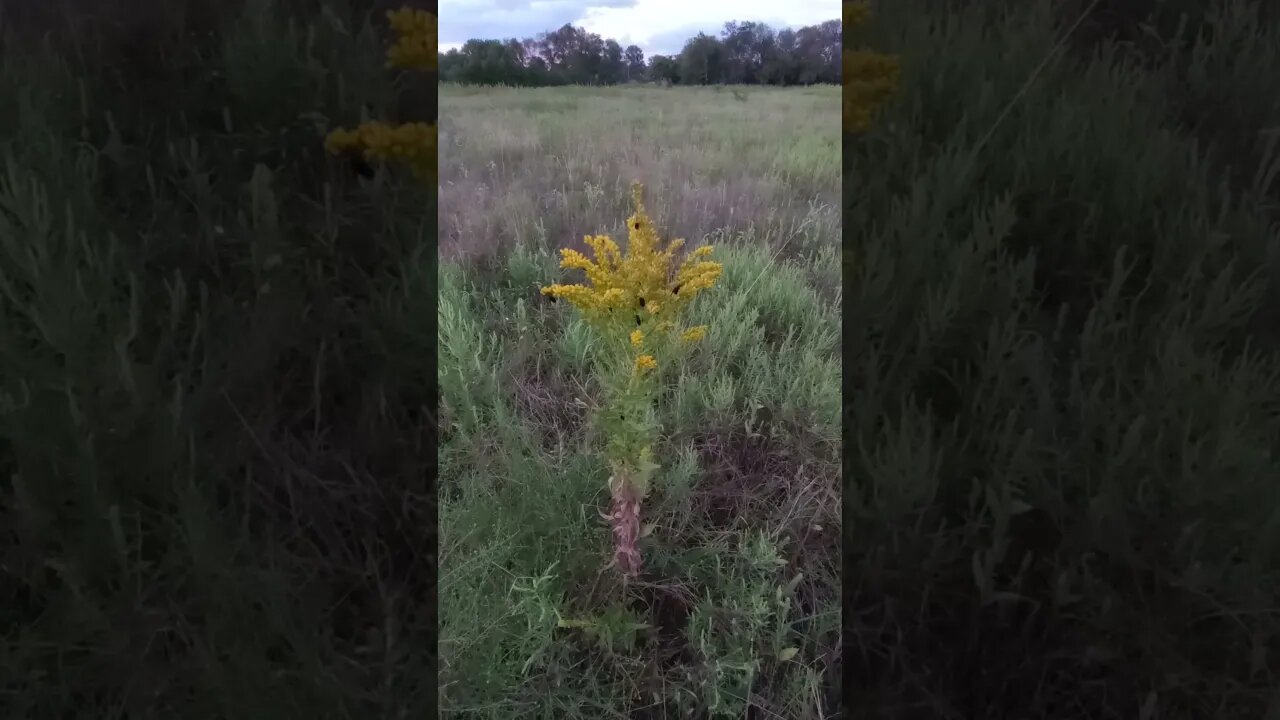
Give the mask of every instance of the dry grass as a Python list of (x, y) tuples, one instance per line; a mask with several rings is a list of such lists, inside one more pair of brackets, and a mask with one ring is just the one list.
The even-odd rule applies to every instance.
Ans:
[(587, 233), (617, 230), (628, 213), (627, 190), (632, 179), (643, 180), (659, 226), (680, 237), (697, 238), (709, 233), (753, 228), (758, 238), (775, 243), (800, 229), (833, 238), (839, 234), (839, 127), (838, 88), (782, 89), (748, 88), (745, 102), (723, 89), (638, 87), (611, 88), (475, 89), (442, 85), (441, 148), (439, 214), (442, 258), (488, 255), (526, 239), (540, 246), (560, 246)]

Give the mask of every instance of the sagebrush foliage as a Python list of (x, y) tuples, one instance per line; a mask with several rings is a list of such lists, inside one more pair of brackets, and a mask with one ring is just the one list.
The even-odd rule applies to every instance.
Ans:
[[(404, 185), (407, 177), (367, 183), (330, 160), (317, 140), (329, 118), (391, 113), (401, 95), (384, 66), (378, 29), (359, 2), (90, 1), (0, 4), (0, 595), (0, 717), (96, 717), (428, 717), (435, 711), (435, 501), (431, 372), (436, 291), (434, 194)], [(50, 16), (48, 27), (31, 26), (28, 11)]]
[[(1280, 25), (1259, 20), (1259, 3), (1226, 0), (1205, 4), (1156, 3), (1126, 30), (1143, 42), (1064, 37), (1093, 3), (898, 1), (877, 6), (878, 43), (902, 56), (901, 101), (882, 108), (879, 142), (846, 144), (855, 171), (845, 174), (847, 244), (856, 252), (843, 336), (855, 359), (848, 371), (845, 577), (851, 590), (844, 637), (866, 652), (851, 657), (855, 717), (926, 699), (920, 713), (940, 717), (1263, 717), (1277, 708), (1280, 569), (1280, 353), (1274, 307), (1280, 283), (1275, 126), (1280, 107), (1260, 83), (1276, 84)], [(1266, 80), (1246, 79), (1227, 68), (1235, 55), (1252, 58)], [(1220, 154), (1234, 149), (1229, 173)]]

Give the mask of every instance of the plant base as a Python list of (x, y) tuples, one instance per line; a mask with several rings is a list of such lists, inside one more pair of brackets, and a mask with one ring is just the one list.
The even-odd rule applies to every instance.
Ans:
[(620, 568), (625, 576), (633, 576), (638, 574), (642, 563), (637, 544), (640, 534), (640, 512), (641, 496), (625, 474), (617, 474), (608, 479), (613, 503), (610, 514), (600, 514), (611, 524), (615, 545), (613, 563)]

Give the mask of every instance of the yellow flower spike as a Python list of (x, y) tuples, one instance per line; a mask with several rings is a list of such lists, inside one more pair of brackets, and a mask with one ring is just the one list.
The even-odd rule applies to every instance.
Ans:
[(641, 355), (636, 359), (635, 368), (635, 372), (638, 374), (642, 374), (646, 371), (656, 369), (657, 365), (656, 359), (653, 356), (645, 354), (647, 355)]
[(583, 309), (590, 309), (595, 306), (596, 294), (588, 288), (578, 285), (561, 285), (557, 284), (542, 289), (542, 293), (551, 297), (565, 300)]
[[(575, 266), (585, 271), (588, 281), (594, 285), (599, 287), (609, 285), (609, 280), (610, 270), (606, 264), (602, 262), (596, 262), (594, 263), (586, 259), (584, 255), (573, 251), (576, 256), (582, 259), (582, 262)], [(593, 240), (592, 236), (586, 236), (584, 239), (590, 246)], [(595, 254), (598, 261), (600, 260), (600, 253), (596, 249)], [(566, 267), (562, 262), (562, 267)]]
[(687, 262), (677, 273), (676, 280), (679, 295), (690, 299), (701, 290), (712, 286), (722, 273), (723, 267), (720, 263), (709, 261), (700, 261), (696, 262)]
[[(707, 260), (713, 250), (708, 246), (700, 247), (678, 264), (675, 255), (682, 247), (684, 240), (675, 239), (660, 247), (657, 233), (645, 210), (640, 185), (633, 186), (634, 213), (628, 219), (629, 243), (624, 254), (608, 235), (588, 235), (584, 239), (595, 257), (594, 263), (582, 253), (571, 249), (562, 250), (561, 268), (584, 271), (585, 284), (575, 286), (557, 285), (542, 291), (554, 297), (563, 297), (583, 312), (587, 320), (610, 333), (617, 332), (625, 340), (639, 337), (641, 343), (648, 343), (652, 331), (664, 335), (673, 331), (672, 319), (702, 290), (712, 286), (722, 270), (721, 264)], [(631, 323), (644, 322), (644, 318), (660, 318), (657, 328), (646, 325), (642, 330)], [(641, 310), (639, 315), (630, 312), (608, 313), (612, 310)]]
[(704, 324), (687, 329), (681, 336), (683, 341), (690, 343), (695, 343), (700, 341), (705, 338), (707, 328)]
[(603, 293), (600, 297), (605, 308), (614, 308), (626, 306), (626, 294), (622, 289), (616, 288), (611, 288)]
[(585, 240), (592, 248), (596, 256), (597, 264), (611, 272), (615, 272), (621, 266), (623, 259), (618, 247), (608, 235), (598, 235), (594, 236), (587, 236)]
[(630, 340), (631, 344), (634, 348), (638, 349), (642, 346), (644, 338), (644, 334), (641, 330), (637, 329), (630, 333)]
[(561, 269), (586, 269), (594, 264), (581, 253), (572, 249), (565, 248), (561, 250), (562, 259), (560, 265)]

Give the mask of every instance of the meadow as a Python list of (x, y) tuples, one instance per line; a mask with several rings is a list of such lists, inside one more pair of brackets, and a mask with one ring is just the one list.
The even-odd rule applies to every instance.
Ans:
[[(441, 411), (439, 498), (440, 699), (444, 717), (743, 717), (830, 718), (839, 709), (840, 381), (840, 179), (839, 88), (521, 88), (440, 86), (440, 286), (438, 314)], [(695, 300), (692, 322), (708, 325), (708, 335), (690, 357), (666, 370), (659, 406), (658, 474), (643, 509), (645, 571), (628, 582), (606, 566), (612, 548), (608, 527), (597, 515), (610, 501), (595, 415), (601, 396), (590, 371), (594, 336), (566, 307), (539, 295), (538, 287), (570, 279), (557, 267), (560, 247), (582, 248), (581, 235), (603, 233), (624, 238), (631, 182), (642, 182), (653, 218), (662, 235), (712, 243), (725, 269), (719, 284)]]

